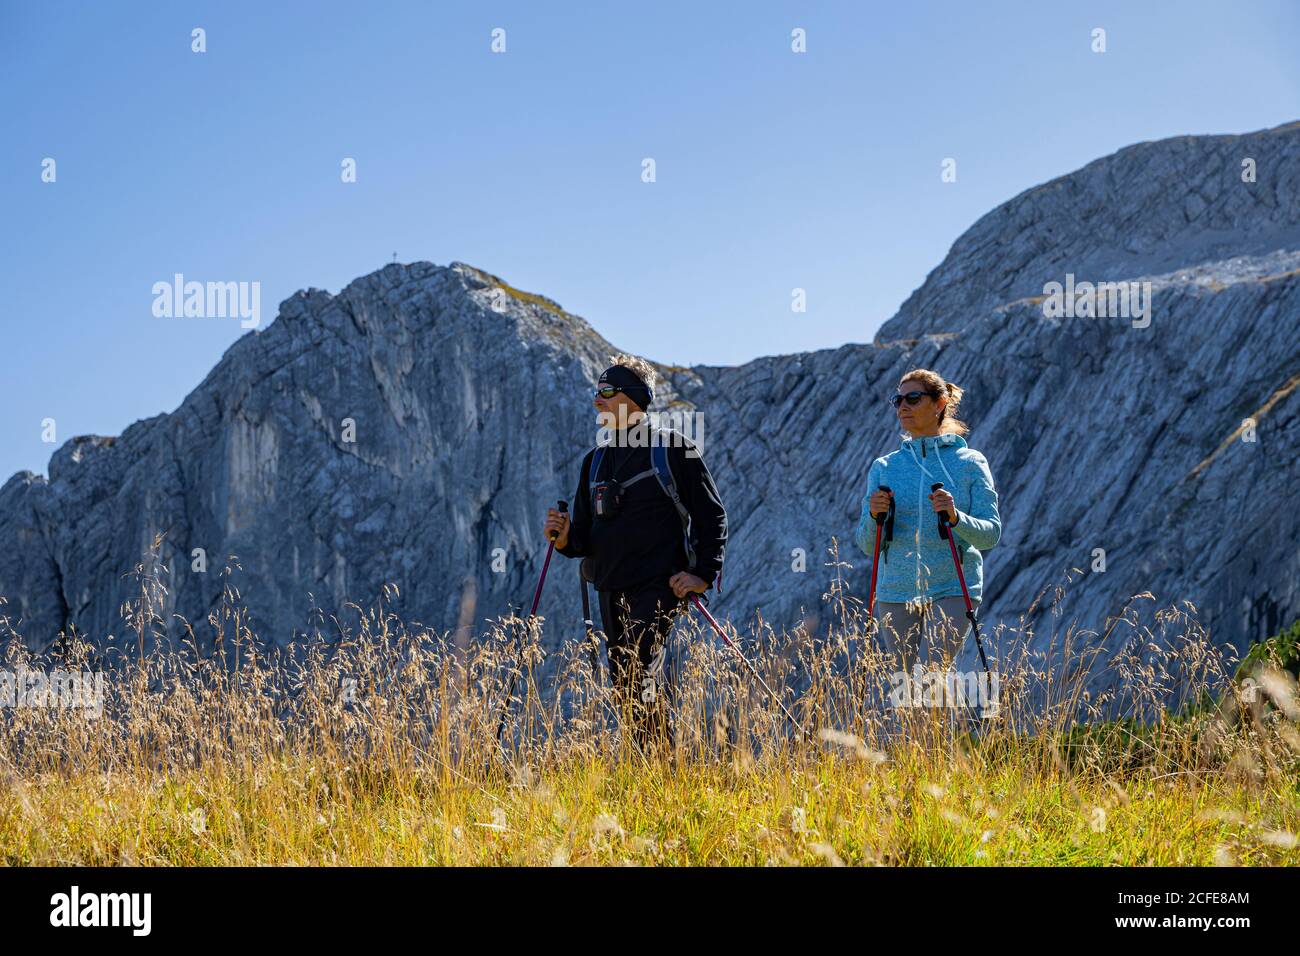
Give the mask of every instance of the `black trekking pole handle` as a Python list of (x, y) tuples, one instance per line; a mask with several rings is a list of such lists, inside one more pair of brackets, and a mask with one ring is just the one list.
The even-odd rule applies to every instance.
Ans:
[[(946, 512), (938, 512), (938, 532), (941, 539), (947, 540), (949, 537), (949, 530), (951, 526), (948, 521)], [(932, 493), (937, 491), (943, 488), (943, 482), (936, 482), (931, 487)]]
[[(872, 516), (877, 525), (883, 524), (888, 514), (888, 510)], [(890, 495), (892, 501), (892, 490), (889, 486), (881, 485), (877, 489)]]
[(892, 542), (894, 504), (892, 491), (888, 486), (880, 485), (877, 490), (889, 494), (889, 506), (884, 512), (873, 515), (876, 526), (875, 541), (872, 558), (872, 570), (870, 587), (867, 606), (869, 617), (873, 617), (878, 573), (878, 563), (882, 532), (886, 533), (887, 540)]

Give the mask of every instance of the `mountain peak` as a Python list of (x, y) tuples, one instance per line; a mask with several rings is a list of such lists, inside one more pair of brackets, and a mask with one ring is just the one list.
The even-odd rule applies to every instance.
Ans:
[(1233, 258), (1253, 258), (1300, 251), (1300, 121), (1242, 135), (1184, 136), (1136, 144), (1025, 191), (986, 214), (957, 239), (946, 257), (877, 333), (876, 342), (914, 338), (929, 332), (955, 331), (1001, 305), (1042, 294), (1044, 284), (1072, 274), (1080, 281), (1122, 281), (1215, 265)]

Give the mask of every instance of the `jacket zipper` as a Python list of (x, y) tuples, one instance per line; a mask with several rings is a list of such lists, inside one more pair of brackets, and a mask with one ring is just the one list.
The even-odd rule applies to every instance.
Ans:
[[(918, 475), (918, 509), (916, 521), (917, 525), (915, 533), (916, 573), (916, 580), (920, 583), (922, 574), (920, 557), (922, 528), (923, 522), (924, 478)], [(922, 458), (926, 457), (924, 438), (921, 438)]]

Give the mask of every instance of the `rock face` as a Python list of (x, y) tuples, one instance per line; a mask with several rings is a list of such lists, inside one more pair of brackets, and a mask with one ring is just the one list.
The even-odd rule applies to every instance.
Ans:
[[(389, 267), (354, 282), (336, 297), (313, 289), (286, 300), (270, 327), (239, 340), (175, 413), (136, 423), (118, 439), (78, 438), (63, 446), (51, 461), (49, 479), (21, 473), (0, 489), (0, 520), (5, 539), (19, 543), (4, 555), (0, 589), (24, 621), (16, 629), (39, 647), (71, 623), (93, 638), (120, 630), (119, 607), (135, 586), (121, 576), (138, 563), (156, 534), (165, 532), (161, 564), (167, 567), (168, 612), (198, 623), (221, 596), (220, 571), (229, 554), (240, 558), (242, 596), (254, 611), (255, 630), (283, 642), (305, 626), (312, 606), (334, 613), (349, 599), (366, 606), (389, 581), (406, 596), (401, 609), (439, 629), (457, 622), (462, 595), (474, 596), (484, 613), (498, 613), (527, 589), (539, 543), (537, 511), (586, 450), (576, 439), (588, 431), (580, 399), (612, 349), (583, 322), (547, 300), (510, 293), (499, 280), (459, 263), (445, 269), (424, 263)], [(501, 575), (489, 567), (495, 547), (506, 552)], [(192, 570), (197, 548), (206, 552), (207, 572)]]
[[(819, 611), (831, 570), (822, 565), (834, 537), (848, 560), (862, 564), (851, 543), (870, 460), (897, 447), (897, 430), (884, 400), (908, 368), (933, 367), (968, 390), (961, 416), (974, 427), (968, 441), (988, 456), (1001, 495), (1004, 539), (986, 558), (985, 621), (1016, 623), (1073, 568), (1083, 569), (1058, 605), (1065, 619), (1100, 633), (1134, 593), (1151, 590), (1160, 605), (1191, 600), (1219, 644), (1241, 649), (1300, 615), (1300, 519), (1295, 494), (1300, 474), (1300, 124), (1238, 137), (1189, 137), (1131, 147), (1012, 199), (977, 222), (871, 344), (758, 360), (733, 368), (664, 368), (658, 405), (703, 413), (705, 456), (727, 504), (733, 532), (719, 612), (789, 624)], [(177, 613), (197, 625), (220, 598), (226, 555), (240, 557), (239, 585), (258, 634), (283, 642), (307, 627), (313, 606), (333, 615), (348, 601), (370, 605), (387, 581), (401, 588), (396, 613), (443, 631), (481, 621), (529, 599), (544, 549), (539, 520), (548, 503), (573, 495), (579, 461), (594, 438), (589, 389), (614, 348), (580, 318), (464, 263), (389, 265), (333, 295), (312, 289), (289, 298), (268, 328), (241, 338), (175, 412), (133, 424), (119, 438), (76, 437), (53, 455), (48, 478), (21, 472), (0, 489), (0, 587), (12, 625), (38, 648), (72, 625), (96, 640), (122, 631), (119, 606), (133, 594), (127, 573), (162, 532), (170, 633), (179, 635)], [(1071, 281), (1150, 281), (1149, 326), (1124, 318), (1068, 318), (1045, 314), (1044, 287)], [(554, 638), (578, 627), (576, 569), (561, 559), (544, 598)], [(204, 549), (207, 571), (194, 570), (195, 549)], [(1243, 160), (1254, 160), (1254, 181), (1243, 181)], [(807, 553), (807, 572), (796, 571), (796, 548)], [(849, 572), (854, 592), (865, 592), (861, 573)]]

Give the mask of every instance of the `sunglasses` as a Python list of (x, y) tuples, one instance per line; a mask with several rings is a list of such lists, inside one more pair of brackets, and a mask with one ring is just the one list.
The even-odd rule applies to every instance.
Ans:
[(890, 404), (896, 409), (900, 407), (905, 400), (909, 406), (916, 406), (925, 396), (937, 397), (937, 392), (916, 390), (903, 394), (896, 394), (889, 399)]
[(613, 386), (605, 386), (596, 390), (595, 395), (603, 399), (611, 399), (617, 394), (623, 391), (621, 388)]

